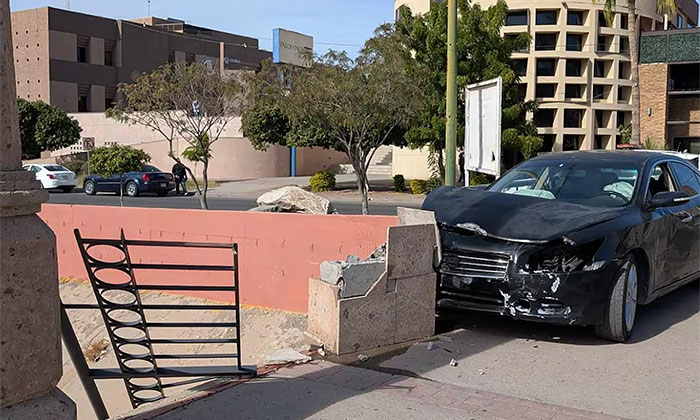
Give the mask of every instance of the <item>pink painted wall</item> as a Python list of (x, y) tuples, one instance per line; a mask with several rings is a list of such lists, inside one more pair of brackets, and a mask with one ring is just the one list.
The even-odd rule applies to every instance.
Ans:
[[(387, 227), (399, 224), (396, 217), (378, 216), (310, 215), (239, 212), (60, 205), (43, 204), (40, 217), (56, 232), (59, 276), (87, 279), (87, 275), (72, 230), (79, 228), (83, 237), (96, 238), (117, 238), (122, 227), (128, 239), (216, 242), (235, 242), (239, 244), (240, 285), (242, 304), (306, 313), (308, 292), (307, 279), (318, 274), (321, 261), (343, 259), (351, 253), (365, 258), (379, 245), (385, 242)], [(232, 252), (223, 250), (194, 250), (130, 248), (131, 259), (135, 262), (157, 262), (187, 264), (231, 264)], [(231, 284), (231, 273), (152, 271), (141, 270), (136, 273), (137, 282), (144, 284)], [(231, 301), (232, 295), (198, 294), (216, 300)], [(94, 248), (95, 255), (109, 260), (109, 251)]]

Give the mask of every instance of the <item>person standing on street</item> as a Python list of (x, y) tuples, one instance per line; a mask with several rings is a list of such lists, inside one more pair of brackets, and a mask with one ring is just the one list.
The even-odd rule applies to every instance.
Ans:
[(183, 195), (187, 196), (187, 192), (186, 185), (187, 177), (186, 168), (181, 162), (176, 162), (172, 168), (172, 172), (175, 179), (176, 185), (176, 195), (180, 195), (180, 187), (182, 187)]

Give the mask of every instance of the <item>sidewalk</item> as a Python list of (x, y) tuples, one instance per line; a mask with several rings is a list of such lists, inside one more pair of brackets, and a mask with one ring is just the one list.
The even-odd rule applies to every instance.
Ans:
[[(261, 178), (257, 179), (227, 182), (214, 188), (209, 191), (209, 197), (223, 198), (256, 199), (265, 192), (282, 187), (295, 185), (304, 188), (308, 188), (310, 176), (298, 177)], [(370, 175), (370, 201), (381, 203), (403, 204), (411, 206), (421, 206), (425, 196), (416, 196), (409, 193), (393, 193), (393, 182), (391, 178)], [(360, 197), (357, 191), (355, 174), (337, 174), (336, 179), (336, 190), (318, 194), (334, 202), (343, 202), (360, 203)]]
[(175, 420), (214, 419), (348, 419), (369, 420), (380, 419), (436, 419), (447, 420), (456, 419), (493, 420), (527, 419), (538, 420), (593, 420), (616, 419), (609, 416), (457, 386), (350, 366), (339, 365), (324, 361), (314, 362), (282, 369), (268, 376), (234, 386), (202, 399), (194, 401), (156, 417), (145, 416), (137, 417), (142, 419)]

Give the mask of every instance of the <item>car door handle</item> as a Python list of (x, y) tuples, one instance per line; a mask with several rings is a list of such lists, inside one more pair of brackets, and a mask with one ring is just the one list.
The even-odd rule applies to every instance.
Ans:
[(682, 212), (675, 215), (680, 219), (681, 223), (688, 223), (692, 221), (693, 219), (693, 215), (688, 212)]

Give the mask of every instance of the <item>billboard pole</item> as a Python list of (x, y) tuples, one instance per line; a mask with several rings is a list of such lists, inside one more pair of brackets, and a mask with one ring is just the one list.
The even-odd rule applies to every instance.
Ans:
[(445, 185), (454, 186), (456, 172), (455, 168), (456, 164), (456, 137), (457, 115), (457, 70), (456, 53), (457, 29), (457, 0), (448, 0), (447, 69), (446, 110), (446, 140), (445, 145), (446, 153), (445, 176)]

